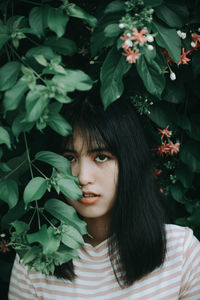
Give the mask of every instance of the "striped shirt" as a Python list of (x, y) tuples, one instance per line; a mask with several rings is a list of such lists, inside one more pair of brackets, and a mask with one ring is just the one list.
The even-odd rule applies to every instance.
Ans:
[(27, 268), (20, 263), (18, 257), (16, 257), (12, 272), (9, 291), (9, 300), (23, 300), (27, 299), (54, 300), (68, 300), (72, 299), (81, 300), (87, 299), (98, 300), (126, 300), (130, 299), (137, 300), (175, 300), (179, 299), (190, 300), (200, 300), (200, 243), (194, 236), (191, 229), (174, 225), (166, 225), (167, 249), (165, 261), (161, 266), (129, 287), (124, 289), (120, 288), (115, 278), (109, 258), (107, 240), (94, 247), (89, 244), (85, 244), (85, 248), (79, 249), (79, 254), (81, 259), (73, 260), (76, 274), (77, 276), (73, 283), (63, 279), (58, 279), (53, 276), (46, 276), (40, 273), (33, 271), (27, 272)]

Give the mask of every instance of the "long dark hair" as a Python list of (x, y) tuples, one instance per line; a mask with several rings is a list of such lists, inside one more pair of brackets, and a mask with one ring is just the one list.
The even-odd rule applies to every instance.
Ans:
[[(159, 197), (157, 193), (157, 189), (153, 175), (153, 168), (150, 150), (146, 142), (142, 126), (138, 115), (133, 106), (128, 100), (120, 99), (111, 104), (105, 111), (101, 103), (97, 103), (94, 99), (89, 100), (87, 99), (70, 104), (66, 118), (71, 123), (73, 128), (77, 127), (81, 129), (89, 143), (94, 139), (99, 145), (103, 142), (106, 146), (118, 159), (119, 171), (119, 175), (116, 200), (114, 205), (110, 227), (109, 252), (111, 262), (117, 281), (122, 288), (132, 284), (158, 267), (162, 265), (165, 257), (166, 245), (164, 218), (163, 212), (159, 203)], [(61, 277), (71, 280), (75, 277), (72, 261), (68, 263), (56, 268), (55, 275)], [(113, 255), (114, 251), (117, 247), (118, 255)], [(117, 268), (120, 266), (121, 273)]]

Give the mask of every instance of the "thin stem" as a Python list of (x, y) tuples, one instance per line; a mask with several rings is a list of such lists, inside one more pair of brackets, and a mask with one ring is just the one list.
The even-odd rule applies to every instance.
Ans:
[(46, 217), (44, 213), (41, 213), (42, 215), (51, 226), (55, 229), (57, 229), (50, 220)]
[[(26, 133), (24, 133), (24, 137), (26, 149), (27, 159), (28, 159), (29, 167), (32, 179), (33, 178), (34, 178), (32, 167), (32, 163), (30, 157), (28, 146), (26, 135)], [(37, 214), (38, 222), (38, 226), (40, 230), (41, 227), (40, 216), (38, 204), (37, 200), (35, 201)]]
[(30, 226), (36, 213), (36, 209), (35, 208), (32, 216), (29, 222), (29, 226)]
[(49, 179), (39, 168), (32, 163), (32, 166), (42, 175), (45, 179)]
[(26, 0), (22, 0), (19, 2), (22, 2), (35, 5), (40, 6), (41, 6), (41, 4), (33, 1)]
[(5, 176), (4, 175), (3, 180), (7, 179), (9, 176), (10, 176), (22, 166), (26, 161), (24, 161), (21, 163), (14, 169)]

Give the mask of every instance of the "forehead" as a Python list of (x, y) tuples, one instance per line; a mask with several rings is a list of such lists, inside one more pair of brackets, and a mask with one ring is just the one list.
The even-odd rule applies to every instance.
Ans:
[(97, 132), (97, 130), (93, 132), (89, 132), (88, 130), (83, 130), (80, 128), (75, 128), (74, 131), (73, 135), (67, 138), (66, 145), (65, 143), (65, 148), (78, 151), (85, 150), (88, 152), (89, 150), (89, 152), (94, 149), (100, 149), (107, 146), (105, 141), (103, 139), (99, 132)]

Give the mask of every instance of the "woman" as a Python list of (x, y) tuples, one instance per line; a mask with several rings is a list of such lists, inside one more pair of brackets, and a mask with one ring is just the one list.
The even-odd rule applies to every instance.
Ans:
[(105, 112), (100, 103), (96, 104), (91, 99), (69, 105), (67, 119), (73, 126), (73, 136), (67, 138), (64, 143), (64, 155), (70, 161), (73, 175), (77, 176), (83, 193), (83, 198), (76, 201), (66, 199), (76, 210), (82, 219), (86, 222), (89, 235), (84, 237), (85, 245), (79, 252), (80, 259), (72, 261), (56, 269), (55, 276), (46, 276), (32, 271), (28, 274), (26, 268), (16, 259), (12, 273), (9, 296), (9, 300), (32, 299), (58, 300), (67, 299), (75, 299), (79, 300), (88, 299), (102, 300), (107, 299), (173, 300), (181, 299), (200, 300), (200, 244), (193, 235), (191, 229), (172, 225), (165, 225), (164, 216), (159, 204), (157, 192), (153, 176), (151, 159), (139, 119), (131, 103), (121, 99), (110, 105)]

